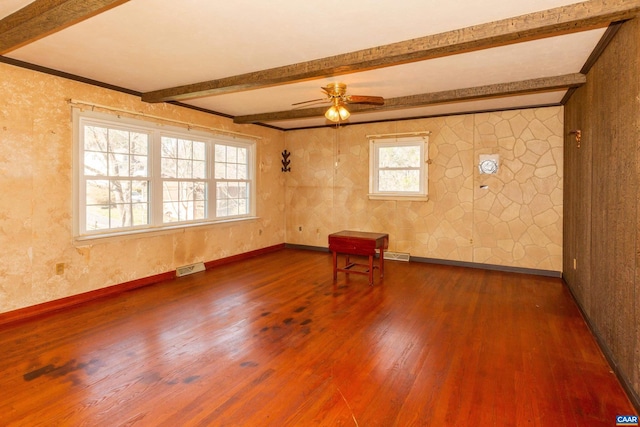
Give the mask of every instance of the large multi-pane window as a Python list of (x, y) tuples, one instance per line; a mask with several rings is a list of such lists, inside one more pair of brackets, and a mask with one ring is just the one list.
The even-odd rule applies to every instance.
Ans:
[(428, 136), (416, 136), (412, 137), (372, 139), (370, 143), (370, 197), (411, 197), (426, 198), (428, 194), (428, 161), (427, 157), (428, 149)]
[(188, 225), (255, 216), (255, 180), (254, 159), (255, 143), (186, 130), (163, 127), (133, 119), (122, 119), (100, 114), (75, 111), (74, 116), (76, 132), (75, 151), (75, 234), (79, 238), (159, 229), (183, 224)]

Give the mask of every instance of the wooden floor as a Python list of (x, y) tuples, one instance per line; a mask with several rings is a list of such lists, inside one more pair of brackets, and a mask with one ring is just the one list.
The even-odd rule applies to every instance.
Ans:
[(369, 287), (366, 277), (339, 274), (337, 284), (332, 281), (331, 254), (288, 249), (127, 293), (32, 321), (5, 326), (0, 329), (0, 425), (8, 426), (428, 426), (614, 426), (617, 414), (635, 414), (634, 410), (598, 348), (561, 279), (417, 263), (387, 262), (383, 281)]

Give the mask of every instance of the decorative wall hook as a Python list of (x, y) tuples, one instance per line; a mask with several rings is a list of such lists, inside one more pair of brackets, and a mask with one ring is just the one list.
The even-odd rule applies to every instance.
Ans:
[(570, 134), (574, 134), (575, 136), (576, 143), (576, 147), (579, 148), (581, 147), (581, 130), (577, 129), (579, 130), (573, 130), (568, 133)]
[(288, 165), (290, 164), (290, 160), (288, 160), (288, 159), (291, 154), (291, 153), (286, 150), (286, 149), (281, 153), (282, 155), (282, 163), (283, 167), (281, 168), (282, 172), (287, 172), (291, 171), (291, 169)]

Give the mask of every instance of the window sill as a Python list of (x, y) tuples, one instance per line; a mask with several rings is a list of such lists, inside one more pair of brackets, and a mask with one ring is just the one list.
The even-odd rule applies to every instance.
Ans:
[(428, 201), (429, 199), (428, 195), (410, 195), (388, 194), (368, 194), (369, 200), (384, 200), (407, 201)]
[(74, 246), (86, 246), (95, 243), (101, 243), (110, 241), (155, 236), (164, 235), (195, 228), (214, 226), (220, 224), (229, 224), (238, 222), (251, 221), (258, 219), (256, 216), (246, 217), (195, 223), (187, 223), (150, 228), (130, 230), (126, 231), (112, 232), (97, 234), (74, 236)]

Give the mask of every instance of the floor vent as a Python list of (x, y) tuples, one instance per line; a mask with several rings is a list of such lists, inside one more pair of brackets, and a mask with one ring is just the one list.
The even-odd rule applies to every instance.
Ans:
[(205, 267), (203, 262), (199, 262), (194, 264), (178, 267), (176, 270), (176, 276), (179, 277), (199, 272), (205, 271)]
[(403, 261), (408, 262), (410, 259), (410, 254), (408, 253), (392, 252), (386, 251), (388, 252), (384, 252), (384, 259), (387, 260)]

